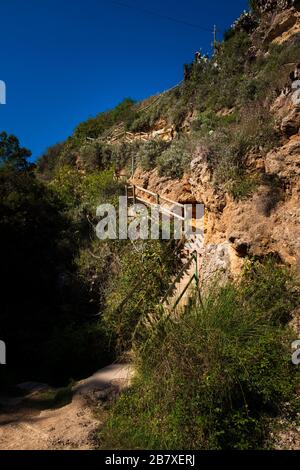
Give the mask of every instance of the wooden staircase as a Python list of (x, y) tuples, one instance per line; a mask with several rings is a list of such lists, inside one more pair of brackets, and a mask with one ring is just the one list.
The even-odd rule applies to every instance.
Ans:
[[(142, 329), (146, 334), (146, 337), (150, 337), (155, 326), (165, 321), (172, 316), (181, 315), (189, 305), (195, 293), (200, 297), (200, 276), (199, 261), (204, 249), (204, 238), (202, 234), (193, 233), (188, 239), (183, 238), (178, 241), (177, 249), (180, 248), (180, 255), (183, 265), (180, 271), (173, 279), (168, 290), (163, 298), (159, 300), (156, 309), (140, 319), (136, 328), (134, 335), (139, 331), (139, 336)], [(184, 205), (153, 192), (135, 185), (126, 185), (126, 194), (129, 207), (138, 203), (142, 203), (150, 207), (154, 207), (159, 208), (159, 212), (184, 222), (186, 219), (185, 207)], [(121, 308), (132, 295), (129, 293), (127, 298), (122, 302)]]
[[(170, 288), (165, 296), (160, 302), (168, 311), (185, 307), (187, 304), (193, 290), (192, 288), (194, 283), (194, 287), (199, 288), (199, 268), (198, 263), (199, 257), (203, 252), (203, 235), (195, 233), (193, 233), (188, 240), (182, 239), (181, 242), (182, 247), (181, 252), (181, 258), (184, 264), (182, 269), (172, 282)], [(143, 203), (149, 207), (154, 207), (158, 208), (160, 213), (165, 214), (175, 219), (179, 219), (183, 223), (186, 219), (186, 206), (170, 199), (141, 187), (132, 184), (126, 186), (126, 194), (129, 206), (131, 204)]]

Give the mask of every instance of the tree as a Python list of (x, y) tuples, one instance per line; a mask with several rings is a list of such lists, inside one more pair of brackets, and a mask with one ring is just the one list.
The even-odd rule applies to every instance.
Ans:
[(37, 167), (37, 172), (40, 178), (44, 179), (45, 181), (49, 180), (53, 177), (55, 170), (59, 163), (59, 159), (64, 149), (65, 143), (57, 143), (46, 150), (39, 158), (36, 163)]
[(0, 134), (0, 168), (4, 166), (9, 167), (16, 170), (22, 170), (29, 169), (31, 165), (28, 164), (27, 160), (31, 155), (31, 151), (25, 148), (20, 147), (18, 138), (13, 135), (8, 135), (5, 131)]

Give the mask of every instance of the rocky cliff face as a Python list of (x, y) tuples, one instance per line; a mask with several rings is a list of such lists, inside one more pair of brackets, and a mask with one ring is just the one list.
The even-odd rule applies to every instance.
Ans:
[[(272, 42), (276, 44), (282, 44), (294, 35), (300, 32), (300, 1), (294, 1), (288, 2), (284, 0), (281, 5), (266, 11), (270, 12), (265, 16), (264, 21), (257, 30), (258, 33), (262, 33), (264, 38), (264, 43), (268, 44), (268, 43)], [(292, 4), (290, 8), (284, 7), (284, 4), (288, 4)]]
[[(244, 200), (237, 201), (215, 184), (215, 176), (210, 161), (209, 149), (200, 145), (195, 150), (190, 168), (182, 179), (159, 178), (157, 170), (145, 173), (138, 169), (133, 178), (136, 184), (167, 196), (183, 203), (197, 202), (205, 204), (206, 209), (205, 234), (207, 253), (214, 247), (221, 247), (223, 268), (233, 275), (238, 274), (247, 256), (261, 258), (272, 253), (288, 265), (300, 270), (300, 98), (300, 64), (291, 62), (287, 68), (285, 85), (271, 103), (270, 110), (276, 121), (277, 130), (280, 137), (280, 143), (265, 155), (258, 152), (250, 153), (245, 157), (249, 170), (263, 177), (253, 194)], [(257, 28), (253, 34), (254, 41), (258, 34), (264, 35), (264, 42), (292, 40), (300, 28), (300, 20), (297, 2), (271, 2), (262, 2), (261, 9), (272, 15), (272, 19)], [(220, 258), (216, 257), (215, 263), (220, 265)], [(274, 184), (267, 184), (263, 181), (273, 181)]]
[(300, 134), (300, 106), (292, 102), (292, 91), (284, 97), (280, 96), (272, 106), (282, 135), (282, 145), (271, 150), (264, 158), (249, 156), (250, 165), (254, 165), (267, 177), (277, 177), (281, 182), (280, 189), (276, 187), (270, 189), (269, 185), (260, 185), (249, 199), (236, 201), (227, 194), (219, 191), (214, 184), (214, 173), (209, 164), (209, 156), (206, 148), (198, 147), (191, 164), (190, 172), (182, 180), (175, 180), (168, 178), (159, 178), (157, 170), (142, 172), (139, 168), (133, 178), (136, 184), (184, 203), (200, 202), (206, 206), (206, 245), (223, 245), (230, 254), (227, 258), (229, 270), (235, 275), (243, 264), (236, 259), (244, 260), (248, 256), (262, 257), (272, 253), (277, 255), (284, 263), (296, 267), (300, 270)]
[(267, 12), (276, 12), (288, 9), (288, 8), (296, 6), (300, 3), (299, 2), (298, 0), (256, 0), (255, 4), (256, 8), (260, 10), (260, 12), (264, 13)]

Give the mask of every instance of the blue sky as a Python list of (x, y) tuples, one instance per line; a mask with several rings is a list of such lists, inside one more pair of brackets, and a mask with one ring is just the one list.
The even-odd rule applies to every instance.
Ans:
[[(212, 29), (215, 22), (218, 26), (220, 39), (222, 34), (247, 6), (247, 0), (183, 0), (151, 0), (25, 0), (1, 0), (0, 12), (1, 18), (0, 40), (1, 54), (0, 79), (7, 83), (7, 105), (0, 105), (0, 131), (5, 130), (18, 136), (22, 145), (32, 149), (34, 159), (51, 145), (64, 139), (71, 134), (78, 123), (114, 106), (128, 96), (138, 100), (169, 88), (178, 83), (183, 78), (183, 64), (193, 61), (194, 52), (200, 48), (205, 52), (211, 51)], [(173, 17), (174, 22), (164, 17)]]

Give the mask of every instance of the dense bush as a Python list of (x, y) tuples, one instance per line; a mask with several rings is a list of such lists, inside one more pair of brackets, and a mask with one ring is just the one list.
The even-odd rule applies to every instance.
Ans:
[[(198, 140), (210, 149), (210, 163), (214, 171), (214, 181), (217, 186), (222, 186), (237, 199), (248, 196), (255, 188), (261, 179), (259, 174), (250, 176), (247, 174), (246, 159), (249, 152), (255, 152), (263, 155), (280, 141), (275, 126), (274, 120), (268, 111), (260, 105), (253, 104), (241, 109), (239, 115), (233, 115), (233, 117), (220, 118), (214, 117), (213, 122), (210, 118), (202, 124), (198, 133)], [(212, 128), (210, 133), (205, 132), (206, 125)]]
[(139, 164), (143, 170), (147, 171), (151, 170), (156, 167), (157, 161), (161, 154), (169, 147), (169, 143), (159, 140), (152, 140), (141, 145), (138, 153), (137, 158)]
[[(47, 185), (39, 181), (24, 158), (29, 153), (20, 148), (17, 140), (10, 137), (2, 154), (6, 158), (0, 168), (0, 202), (2, 275), (4, 292), (2, 296), (0, 325), (1, 337), (5, 340), (9, 354), (9, 367), (1, 369), (1, 382), (7, 384), (32, 379), (56, 384), (68, 382), (71, 377), (75, 379), (91, 373), (112, 359), (108, 338), (98, 321), (104, 306), (104, 291), (109, 278), (108, 274), (111, 261), (111, 251), (108, 246), (99, 247), (100, 242), (95, 245), (94, 222), (97, 205), (103, 202), (115, 203), (120, 191), (120, 186), (114, 179), (114, 169), (110, 168), (102, 172), (82, 174), (72, 167), (58, 166), (51, 182)], [(100, 252), (94, 256), (93, 250)]]
[(243, 31), (249, 34), (250, 33), (258, 26), (258, 23), (255, 17), (255, 16), (250, 13), (245, 11), (234, 23), (232, 28), (238, 31)]
[(182, 139), (174, 141), (171, 146), (162, 153), (157, 159), (157, 165), (160, 176), (165, 176), (173, 178), (181, 178), (188, 167), (189, 161), (190, 163), (193, 147), (193, 142), (187, 139), (183, 138)]
[(189, 109), (183, 99), (182, 101), (177, 103), (175, 107), (170, 109), (169, 114), (169, 118), (170, 122), (174, 125), (176, 130), (179, 131), (188, 113)]
[(240, 285), (228, 284), (222, 287), (211, 287), (200, 305), (197, 300), (182, 317), (157, 325), (152, 337), (142, 348), (138, 359), (139, 373), (131, 389), (121, 397), (104, 427), (98, 434), (101, 448), (138, 449), (250, 449), (262, 447), (268, 434), (267, 417), (279, 413), (284, 402), (292, 402), (299, 375), (292, 365), (290, 349), (291, 338), (289, 329), (284, 325), (291, 311), (299, 301), (293, 289), (292, 280), (285, 270), (275, 265), (273, 261), (263, 265), (257, 263), (249, 269)]
[(150, 116), (148, 115), (150, 114), (143, 113), (136, 118), (128, 128), (129, 131), (136, 132), (147, 132), (151, 129), (151, 125), (152, 121)]
[(295, 62), (299, 62), (300, 57), (299, 52), (299, 46), (300, 40), (299, 36), (295, 36), (294, 41), (288, 44), (280, 45), (270, 45), (268, 53), (265, 57), (259, 59), (254, 66), (254, 72), (256, 72), (253, 82), (257, 90), (255, 96), (261, 101), (267, 98), (271, 100), (278, 96), (283, 87), (287, 85), (288, 81), (288, 75), (286, 65)]
[(152, 129), (155, 124), (158, 121), (162, 119), (171, 124), (174, 124), (179, 127), (188, 111), (187, 103), (184, 97), (181, 101), (182, 93), (182, 86), (178, 86), (178, 87), (153, 98), (152, 102), (143, 110), (143, 109), (139, 111), (136, 118), (130, 126), (130, 130), (134, 132), (147, 132)]
[(113, 271), (110, 281), (110, 285), (106, 292), (106, 308), (103, 317), (104, 323), (106, 330), (110, 332), (116, 340), (118, 351), (121, 352), (128, 350), (132, 347), (133, 336), (137, 325), (140, 319), (148, 312), (156, 309), (160, 299), (168, 288), (171, 276), (176, 268), (176, 259), (173, 246), (166, 242), (158, 241), (148, 241), (144, 242), (140, 241), (135, 243), (134, 250), (130, 242), (125, 242), (119, 247), (118, 254), (118, 271)]
[(112, 156), (112, 161), (115, 167), (120, 170), (125, 169), (132, 170), (132, 167), (136, 168), (137, 163), (138, 159), (138, 154), (142, 145), (142, 141), (135, 141), (130, 143), (128, 142), (123, 142), (117, 143), (111, 146)]
[(64, 148), (64, 143), (59, 143), (55, 145), (48, 148), (41, 156), (37, 161), (37, 174), (45, 180), (51, 180), (54, 174), (55, 170), (58, 165), (60, 156)]
[(31, 152), (27, 149), (20, 146), (18, 138), (13, 135), (9, 135), (5, 132), (0, 132), (0, 170), (4, 169), (5, 170), (13, 169), (15, 172), (19, 171), (23, 171), (29, 168), (28, 158), (31, 156)]
[[(89, 302), (88, 286), (86, 282), (79, 282), (77, 270), (74, 265), (74, 258), (78, 249), (78, 224), (71, 221), (65, 212), (66, 208), (59, 196), (51, 189), (47, 188), (36, 180), (33, 174), (2, 171), (0, 175), (1, 181), (1, 269), (3, 293), (1, 300), (1, 336), (6, 342), (9, 355), (9, 371), (11, 381), (40, 380), (55, 383), (67, 381), (93, 369), (92, 352), (89, 348), (89, 360), (85, 353), (80, 358), (71, 354), (71, 342), (73, 353), (79, 344), (75, 338), (90, 322), (92, 326), (95, 309)], [(105, 345), (103, 344), (102, 352), (96, 361), (103, 362)], [(65, 335), (66, 327), (75, 334)], [(70, 347), (69, 355), (61, 354), (62, 350), (66, 351)], [(57, 346), (53, 349), (48, 345), (54, 341)]]
[(98, 170), (103, 170), (108, 167), (112, 165), (112, 151), (111, 146), (105, 143), (101, 142), (94, 142), (92, 143), (83, 145), (80, 149), (78, 153), (78, 157), (80, 162), (81, 167), (88, 172), (92, 172)]

